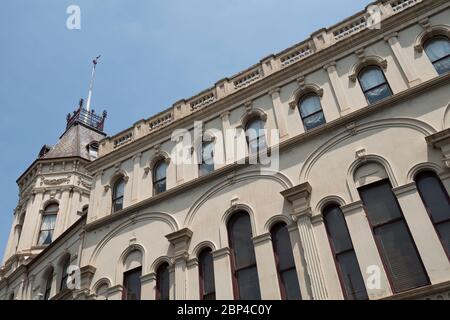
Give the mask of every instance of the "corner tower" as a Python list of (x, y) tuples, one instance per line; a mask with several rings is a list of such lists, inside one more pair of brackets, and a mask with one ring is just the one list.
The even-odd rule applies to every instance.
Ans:
[(83, 215), (87, 213), (92, 179), (85, 168), (86, 164), (96, 159), (98, 148), (98, 142), (106, 136), (103, 130), (106, 117), (106, 111), (99, 115), (83, 106), (83, 100), (80, 100), (79, 106), (72, 114), (68, 114), (65, 132), (61, 136), (56, 144), (52, 146), (44, 145), (41, 149), (37, 158), (25, 172), (18, 178), (17, 182), (19, 189), (19, 201), (14, 213), (13, 223), (3, 261), (3, 271), (11, 271), (21, 264), (25, 264), (51, 244)]

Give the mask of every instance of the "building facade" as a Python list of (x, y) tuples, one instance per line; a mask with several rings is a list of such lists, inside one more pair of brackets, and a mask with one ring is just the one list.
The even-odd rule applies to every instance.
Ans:
[(450, 3), (445, 0), (381, 0), (333, 27), (316, 31), (306, 40), (278, 54), (272, 55), (233, 77), (218, 81), (214, 86), (191, 98), (177, 102), (170, 108), (111, 137), (102, 133), (105, 116), (98, 116), (81, 108), (68, 118), (67, 130), (54, 147), (43, 146), (39, 157), (18, 180), (20, 195), (0, 276), (0, 299), (302, 299), (306, 300), (347, 299), (450, 299)]

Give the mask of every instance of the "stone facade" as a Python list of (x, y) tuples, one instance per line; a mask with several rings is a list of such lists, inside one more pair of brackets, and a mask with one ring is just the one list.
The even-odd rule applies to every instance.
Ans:
[[(380, 28), (369, 28), (366, 10), (335, 26), (313, 33), (309, 39), (278, 54), (270, 56), (238, 75), (219, 81), (215, 86), (192, 98), (177, 102), (171, 108), (112, 137), (99, 138), (99, 159), (73, 158), (40, 159), (19, 179), (20, 199), (0, 276), (0, 299), (42, 299), (50, 273), (52, 278), (49, 296), (55, 299), (121, 299), (123, 295), (124, 272), (141, 266), (141, 299), (156, 299), (156, 272), (162, 262), (170, 264), (170, 299), (200, 299), (198, 253), (207, 246), (212, 250), (217, 299), (234, 299), (231, 254), (226, 224), (233, 213), (243, 210), (250, 215), (261, 299), (281, 299), (270, 231), (274, 224), (281, 221), (287, 225), (302, 299), (344, 299), (343, 287), (336, 267), (322, 213), (329, 203), (338, 204), (343, 212), (361, 273), (365, 278), (371, 266), (380, 266), (379, 286), (366, 288), (369, 299), (448, 299), (450, 290), (450, 261), (418, 192), (415, 180), (416, 175), (426, 169), (436, 172), (446, 190), (450, 193), (450, 89), (450, 73), (439, 75), (424, 50), (424, 43), (434, 36), (450, 36), (450, 2), (442, 0), (377, 1), (382, 14)], [(279, 153), (278, 170), (265, 170), (258, 165), (242, 165), (229, 160), (215, 166), (214, 172), (199, 176), (198, 165), (179, 163), (172, 158), (177, 142), (170, 138), (175, 129), (188, 129), (195, 150), (194, 121), (202, 121), (204, 133), (244, 128), (253, 117), (262, 119), (266, 129), (278, 129), (280, 139), (268, 139), (269, 148)], [(358, 188), (388, 178), (429, 280), (429, 285), (403, 292), (394, 290), (368, 220)], [(366, 66), (376, 66), (383, 72), (392, 93), (390, 97), (369, 105), (358, 82), (358, 75)], [(39, 229), (39, 214), (48, 201), (57, 201), (60, 207), (53, 243), (44, 248), (35, 246)], [(309, 92), (319, 96), (326, 123), (312, 130), (305, 130), (297, 104)], [(73, 290), (59, 290), (66, 259), (80, 268), (81, 286)], [(167, 165), (167, 190), (157, 195), (153, 193), (153, 167), (162, 158)], [(113, 188), (117, 179), (123, 179), (125, 185), (122, 209), (114, 211), (112, 207)], [(223, 158), (228, 160), (232, 151), (225, 139)], [(21, 226), (23, 237), (16, 237), (17, 225)], [(213, 139), (214, 143), (223, 143), (221, 139)]]

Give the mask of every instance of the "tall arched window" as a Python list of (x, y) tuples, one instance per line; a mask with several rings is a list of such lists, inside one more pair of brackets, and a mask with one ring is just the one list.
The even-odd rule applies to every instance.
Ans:
[(200, 158), (201, 163), (199, 165), (199, 175), (201, 176), (205, 175), (214, 171), (214, 143), (211, 141), (205, 141), (202, 143), (201, 160)]
[(364, 186), (358, 189), (378, 248), (394, 293), (402, 292), (429, 285), (429, 279), (407, 224), (397, 200), (392, 190), (392, 186), (388, 178)]
[(215, 291), (215, 287), (214, 270), (212, 252), (210, 248), (206, 248), (198, 255), (199, 265), (199, 273), (200, 295), (200, 300), (215, 300), (216, 298)]
[(115, 212), (119, 211), (123, 209), (124, 201), (125, 182), (123, 178), (119, 178), (115, 183), (113, 187), (112, 198), (112, 204), (113, 212)]
[(306, 131), (310, 130), (326, 123), (325, 117), (322, 108), (319, 96), (315, 94), (307, 94), (299, 100), (298, 105), (299, 110), (304, 127)]
[(124, 277), (123, 281), (124, 285), (124, 291), (123, 300), (140, 300), (141, 298), (141, 280), (140, 280), (142, 273), (142, 267), (139, 267), (128, 271), (124, 273)]
[(449, 196), (438, 176), (433, 172), (425, 171), (418, 174), (415, 179), (419, 193), (430, 217), (434, 225), (448, 256), (450, 257), (450, 201)]
[(437, 36), (427, 41), (424, 46), (425, 51), (430, 59), (439, 75), (445, 74), (450, 71), (450, 41), (447, 37), (443, 36)]
[(264, 120), (257, 118), (248, 122), (246, 129), (246, 136), (248, 145), (249, 155), (254, 155), (267, 148), (266, 136), (264, 129)]
[(363, 69), (359, 74), (358, 78), (362, 89), (367, 100), (370, 105), (377, 102), (388, 97), (392, 96), (392, 92), (383, 72), (378, 66), (370, 66)]
[(68, 288), (68, 286), (67, 282), (69, 274), (68, 269), (70, 265), (70, 256), (65, 259), (63, 264), (62, 267), (62, 271), (60, 287), (60, 291), (62, 291)]
[(233, 286), (235, 299), (240, 300), (257, 300), (261, 299), (255, 253), (252, 237), (252, 229), (249, 215), (245, 212), (238, 212), (232, 216), (228, 222), (228, 228), (229, 246), (232, 252), (232, 266)]
[(156, 163), (153, 169), (153, 191), (154, 195), (156, 195), (166, 191), (167, 164), (165, 160), (160, 160), (160, 161)]
[(357, 259), (356, 255), (343, 213), (338, 205), (333, 204), (326, 207), (323, 212), (324, 221), (334, 259), (343, 291), (345, 299), (352, 300), (367, 300), (368, 297), (364, 281)]
[(169, 267), (168, 263), (164, 263), (158, 267), (156, 274), (156, 300), (169, 300), (170, 298), (170, 276)]
[(290, 241), (289, 232), (285, 223), (278, 223), (271, 228), (271, 235), (277, 268), (280, 287), (281, 296), (283, 300), (301, 300), (301, 293), (294, 259), (292, 246)]
[(45, 285), (43, 295), (43, 300), (48, 300), (50, 299), (52, 283), (53, 279), (53, 269), (52, 269), (48, 271), (48, 274), (45, 280)]
[(38, 245), (49, 245), (53, 240), (53, 234), (58, 213), (59, 209), (59, 205), (55, 203), (47, 205), (43, 213), (42, 218), (40, 232), (38, 240)]

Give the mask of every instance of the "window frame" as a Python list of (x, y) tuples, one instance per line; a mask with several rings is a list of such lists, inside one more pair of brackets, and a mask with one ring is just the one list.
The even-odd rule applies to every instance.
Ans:
[[(212, 252), (211, 248), (207, 247), (202, 250), (201, 251), (198, 255), (199, 273), (199, 288), (200, 300), (216, 300), (215, 276), (214, 269), (214, 264), (213, 262), (212, 267), (213, 283), (214, 291), (210, 293), (205, 293), (204, 285), (205, 283), (204, 275), (204, 271), (202, 267), (202, 259), (201, 259), (203, 255), (211, 255), (212, 263), (213, 261)], [(209, 296), (212, 296), (212, 299), (209, 299)]]
[[(167, 191), (167, 171), (168, 167), (165, 159), (161, 159), (157, 161), (156, 162), (153, 166), (152, 173), (153, 173), (152, 177), (153, 191), (153, 196), (155, 196), (163, 193)], [(162, 166), (160, 165), (165, 165), (165, 171), (164, 178), (163, 178), (156, 180), (156, 173), (159, 166)], [(156, 185), (162, 182), (163, 182), (164, 182), (165, 187), (163, 191), (157, 192), (156, 191)]]
[[(162, 262), (158, 267), (156, 271), (156, 276), (155, 295), (155, 300), (163, 301), (167, 301), (170, 300), (170, 266), (168, 262)], [(168, 277), (168, 295), (167, 299), (162, 299), (161, 294), (161, 270), (163, 267), (167, 269)]]
[[(125, 189), (126, 185), (125, 180), (123, 176), (120, 176), (122, 177), (117, 178), (113, 185), (112, 195), (112, 213), (115, 213), (120, 211), (123, 210), (124, 206)], [(119, 196), (117, 196), (117, 191), (120, 184), (123, 184), (123, 195)], [(116, 208), (117, 204), (120, 199), (122, 202), (121, 208), (119, 209)]]
[(450, 250), (446, 246), (438, 229), (437, 228), (438, 225), (446, 223), (450, 223), (450, 216), (448, 219), (435, 223), (431, 212), (421, 192), (417, 181), (420, 176), (426, 174), (432, 175), (436, 180), (438, 182), (439, 186), (443, 192), (447, 202), (450, 206), (450, 197), (440, 178), (436, 172), (429, 170), (423, 170), (414, 176), (414, 181), (416, 185), (417, 191), (421, 199), (423, 204), (432, 224), (444, 250), (446, 254), (448, 259), (450, 260)]
[[(395, 288), (391, 273), (384, 255), (380, 244), (375, 234), (375, 229), (388, 225), (403, 221), (406, 227), (408, 234), (412, 240), (412, 244), (414, 249), (417, 254), (421, 266), (425, 272), (425, 275), (428, 281), (428, 285), (431, 284), (429, 276), (427, 271), (424, 265), (423, 260), (418, 249), (414, 238), (411, 233), (410, 229), (400, 205), (396, 196), (393, 193), (393, 197), (396, 204), (400, 211), (401, 215), (400, 217), (375, 225), (373, 224), (371, 219), (368, 213), (368, 209), (362, 198), (361, 194), (361, 190), (368, 188), (372, 186), (388, 183), (392, 190), (392, 182), (387, 178), (365, 185), (358, 188), (358, 192), (360, 196), (363, 207), (364, 212), (372, 233), (372, 236), (376, 245), (378, 253), (380, 258), (393, 294), (403, 293), (409, 291), (397, 291)], [(413, 290), (425, 287), (427, 285), (410, 289)]]
[(64, 290), (68, 289), (67, 282), (69, 275), (67, 271), (67, 270), (70, 265), (70, 257), (67, 257), (62, 265), (62, 271), (60, 285), (60, 292)]
[(253, 234), (250, 215), (246, 211), (242, 210), (236, 212), (228, 219), (227, 224), (227, 229), (228, 239), (230, 251), (230, 257), (232, 278), (233, 294), (235, 300), (241, 300), (241, 295), (239, 286), (238, 273), (242, 271), (251, 269), (255, 268), (256, 273), (258, 280), (258, 287), (260, 299), (261, 299), (261, 291), (259, 281), (259, 277), (256, 258), (256, 254), (255, 249), (253, 243), (252, 244), (255, 258), (254, 263), (236, 268), (236, 261), (235, 257), (236, 247), (233, 240), (231, 236), (231, 227), (233, 220), (235, 220), (240, 216), (246, 215), (249, 220), (251, 234), (250, 235), (250, 242), (253, 237)]
[[(139, 267), (129, 270), (123, 273), (123, 283), (122, 300), (133, 301), (129, 299), (128, 298), (128, 289), (127, 291), (128, 285), (127, 287), (128, 282), (126, 282), (127, 278), (127, 275), (137, 273), (139, 272), (141, 276), (140, 277), (142, 276), (142, 266), (139, 266)], [(139, 297), (137, 300), (137, 301), (141, 300), (142, 296), (142, 286), (140, 283), (139, 290)]]
[[(44, 210), (41, 216), (41, 221), (39, 229), (38, 242), (38, 246), (47, 246), (54, 242), (54, 231), (56, 227), (56, 223), (60, 208), (59, 207), (59, 203), (53, 202), (46, 205)], [(51, 229), (43, 229), (43, 223), (45, 219), (46, 218), (51, 216), (55, 216), (55, 220), (54, 227)], [(51, 232), (51, 242), (47, 244), (43, 243), (40, 243), (40, 239), (43, 232)], [(48, 209), (52, 206), (56, 206), (57, 210), (52, 210)]]
[[(214, 141), (202, 141), (201, 143), (200, 162), (198, 166), (198, 170), (200, 178), (201, 177), (207, 175), (215, 171), (215, 163), (214, 165), (215, 152), (214, 147), (215, 149), (215, 145)], [(212, 147), (212, 159), (213, 163), (212, 164), (208, 164), (204, 162), (203, 151), (205, 147), (205, 145), (211, 145)], [(208, 168), (208, 166), (212, 166), (211, 170), (205, 170), (202, 168)]]
[(52, 269), (47, 276), (45, 281), (45, 287), (43, 296), (43, 300), (47, 301), (50, 299), (51, 295), (52, 284), (54, 275), (54, 270)]
[(436, 35), (428, 39), (424, 42), (423, 48), (429, 60), (432, 64), (439, 76), (447, 74), (450, 72), (450, 70), (444, 73), (440, 74), (436, 67), (436, 64), (446, 59), (449, 59), (450, 57), (450, 53), (445, 56), (444, 57), (434, 61), (433, 62), (428, 54), (427, 49), (427, 48), (432, 42), (438, 40), (439, 38), (444, 39), (450, 44), (450, 39), (449, 37), (445, 35), (439, 34), (440, 35)]
[[(307, 132), (322, 126), (327, 123), (325, 115), (321, 101), (321, 98), (317, 93), (313, 92), (307, 92), (300, 97), (297, 102), (297, 107), (305, 132)], [(306, 99), (310, 98), (311, 97), (316, 97), (319, 101), (320, 108), (319, 110), (304, 117), (302, 114), (302, 105)], [(310, 118), (320, 113), (323, 115), (324, 122), (312, 128), (307, 128), (305, 124), (305, 119), (306, 119)]]
[[(383, 68), (378, 65), (374, 64), (369, 64), (371, 65), (364, 66), (358, 73), (358, 74), (357, 78), (361, 89), (365, 97), (368, 104), (368, 105), (372, 105), (384, 100), (388, 99), (388, 98), (393, 96), (394, 94), (390, 85), (387, 79), (384, 71)], [(381, 74), (383, 76), (384, 82), (376, 86), (369, 89), (364, 89), (362, 84), (361, 81), (361, 76), (370, 69), (377, 69)], [(368, 93), (380, 88), (384, 86), (387, 86), (388, 89), (390, 94), (389, 96), (378, 100), (374, 102), (370, 102), (369, 98), (368, 97)]]
[[(251, 156), (258, 155), (263, 151), (268, 149), (268, 145), (267, 138), (265, 131), (266, 121), (259, 116), (255, 117), (253, 117), (249, 119), (246, 123), (245, 128), (245, 133), (248, 153), (249, 158)], [(258, 121), (262, 124), (262, 128), (259, 129), (257, 137), (250, 139), (248, 132), (249, 128), (253, 123)], [(253, 151), (251, 147), (251, 143), (255, 141), (259, 142), (257, 143), (258, 147), (256, 151)], [(263, 138), (264, 144), (262, 147), (260, 144), (261, 138)]]

